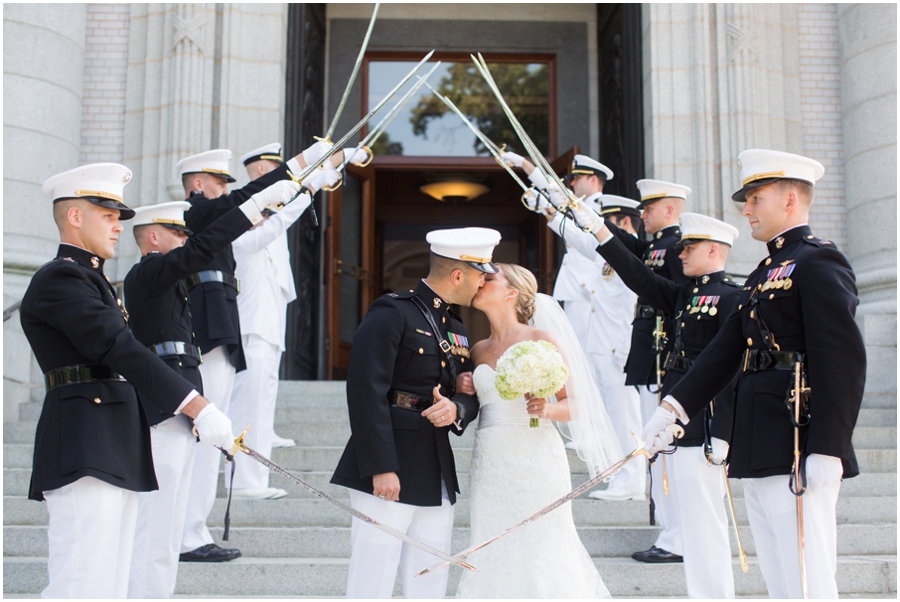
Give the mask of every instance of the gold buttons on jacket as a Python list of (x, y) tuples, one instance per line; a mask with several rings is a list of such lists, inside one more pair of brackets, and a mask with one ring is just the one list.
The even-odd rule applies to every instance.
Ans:
[(442, 317), (442, 323), (446, 323), (446, 318), (444, 317)]
[(442, 360), (441, 362), (442, 368), (446, 367), (446, 362)]
[(699, 290), (697, 287), (694, 287), (692, 292), (696, 293), (700, 291)]
[(766, 265), (770, 265), (772, 261), (772, 260), (770, 257), (766, 259), (765, 263)]
[(419, 354), (423, 354), (424, 352), (423, 348), (419, 348), (419, 351), (418, 349)]
[(752, 338), (748, 338), (747, 341), (748, 346), (752, 346), (753, 345), (753, 341)]
[(101, 403), (101, 399), (98, 397), (97, 397), (93, 400), (95, 404), (99, 404)]

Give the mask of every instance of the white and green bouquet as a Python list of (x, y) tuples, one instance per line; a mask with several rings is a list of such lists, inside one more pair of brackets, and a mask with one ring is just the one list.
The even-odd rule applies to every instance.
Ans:
[[(502, 354), (497, 363), (497, 374), (495, 380), (495, 385), (501, 397), (506, 400), (514, 400), (528, 393), (540, 398), (547, 398), (561, 389), (566, 383), (569, 374), (568, 369), (560, 353), (551, 343), (544, 341), (524, 341), (511, 346)], [(539, 419), (533, 416), (530, 420), (530, 427), (539, 427)]]

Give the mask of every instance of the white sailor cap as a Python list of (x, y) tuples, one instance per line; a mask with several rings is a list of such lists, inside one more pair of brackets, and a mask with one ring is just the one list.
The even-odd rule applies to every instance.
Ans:
[(639, 202), (633, 200), (628, 198), (615, 195), (603, 195), (598, 200), (603, 204), (599, 215), (606, 216), (616, 214), (620, 214), (640, 217)]
[(650, 179), (642, 179), (636, 183), (641, 195), (641, 201), (639, 205), (639, 209), (643, 209), (646, 205), (663, 198), (680, 198), (686, 200), (687, 196), (691, 191), (689, 187), (665, 181)]
[(571, 164), (570, 173), (565, 176), (566, 184), (578, 175), (596, 175), (601, 177), (605, 180), (612, 180), (614, 175), (611, 169), (585, 155), (579, 154), (575, 155)]
[(229, 171), (229, 164), (232, 157), (232, 152), (228, 149), (216, 149), (196, 154), (182, 159), (176, 164), (176, 170), (180, 176), (191, 173), (205, 173), (224, 178), (227, 182), (232, 183), (236, 181), (231, 175)]
[(133, 176), (131, 170), (121, 164), (109, 163), (97, 163), (82, 166), (53, 176), (47, 179), (43, 185), (42, 192), (54, 202), (68, 199), (81, 198), (97, 206), (120, 211), (119, 220), (128, 220), (134, 216), (134, 211), (123, 203), (123, 189)]
[(432, 231), (427, 234), (426, 241), (431, 245), (431, 251), (437, 255), (465, 262), (483, 272), (494, 274), (498, 272), (498, 268), (492, 263), (492, 257), (493, 249), (499, 244), (501, 237), (500, 233), (493, 229), (477, 227), (469, 227), (467, 228), (445, 229)]
[(732, 195), (733, 200), (739, 202), (745, 202), (745, 195), (748, 190), (757, 187), (762, 186), (783, 178), (800, 180), (808, 183), (813, 186), (824, 174), (824, 166), (816, 160), (794, 154), (772, 150), (758, 149), (749, 149), (740, 153), (738, 157), (738, 166), (741, 172), (742, 188)]
[(720, 220), (701, 214), (685, 212), (680, 215), (681, 233), (681, 240), (674, 246), (680, 249), (686, 243), (706, 241), (711, 241), (723, 243), (732, 246), (734, 241), (739, 235), (737, 228)]
[(283, 162), (281, 142), (274, 142), (248, 152), (240, 157), (239, 161), (245, 166), (256, 161), (263, 160), (267, 160), (274, 161), (279, 163)]
[(139, 226), (156, 224), (191, 235), (192, 233), (186, 226), (184, 218), (184, 212), (190, 209), (191, 204), (186, 201), (173, 201), (149, 206), (139, 207), (134, 210), (135, 214), (134, 220), (131, 224), (135, 227)]

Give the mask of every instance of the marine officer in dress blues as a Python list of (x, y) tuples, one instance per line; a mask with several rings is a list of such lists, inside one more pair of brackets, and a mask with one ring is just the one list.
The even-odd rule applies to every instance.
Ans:
[[(206, 387), (206, 393), (224, 412), (228, 412), (235, 372), (245, 369), (246, 365), (241, 344), (240, 324), (236, 299), (241, 285), (235, 276), (235, 262), (230, 244), (206, 265), (185, 280), (191, 302), (196, 343), (203, 355), (204, 361), (200, 368)], [(228, 184), (235, 181), (228, 170), (232, 154), (228, 149), (211, 150), (184, 158), (175, 165), (182, 182), (186, 199), (192, 206), (185, 214), (186, 225), (196, 236), (220, 217), (276, 182), (290, 179), (290, 174), (299, 175), (304, 167), (317, 161), (329, 147), (322, 142), (318, 142), (276, 169), (236, 190), (228, 192)], [(237, 550), (224, 550), (215, 544), (206, 526), (206, 519), (214, 504), (221, 454), (214, 450), (200, 449), (196, 452), (187, 517), (185, 521), (181, 560), (210, 562), (225, 561), (238, 557)], [(317, 189), (336, 182), (335, 169), (316, 170), (311, 176)], [(339, 152), (331, 156), (332, 162), (339, 160)]]
[[(451, 303), (467, 306), (484, 283), (484, 274), (498, 272), (490, 258), (501, 237), (497, 231), (480, 227), (431, 231), (426, 237), (431, 246), (430, 274), (413, 290), (383, 295), (370, 306), (354, 337), (348, 371), (347, 388), (351, 436), (331, 482), (349, 488), (352, 506), (377, 520), (449, 553), (453, 523), (453, 508), (459, 488), (449, 434), (460, 435), (479, 412), (477, 398), (454, 391), (458, 374), (471, 370), (467, 331), (457, 315), (448, 308)], [(347, 598), (390, 598), (399, 563), (402, 571), (404, 595), (409, 598), (444, 598), (449, 571), (445, 569), (417, 579), (414, 574), (433, 563), (435, 558), (354, 518), (351, 531), (352, 550), (347, 587)]]
[[(800, 598), (802, 594), (796, 493), (802, 493), (805, 564), (809, 598), (837, 598), (836, 571), (836, 507), (841, 481), (860, 473), (851, 440), (862, 400), (866, 370), (866, 355), (863, 340), (854, 318), (858, 300), (853, 269), (832, 242), (816, 237), (807, 225), (816, 182), (824, 173), (823, 165), (812, 159), (779, 151), (752, 149), (738, 155), (743, 186), (732, 197), (743, 206), (754, 239), (766, 242), (769, 254), (747, 278), (736, 307), (709, 346), (701, 353), (683, 379), (668, 394), (643, 431), (648, 448), (655, 451), (672, 442), (664, 428), (678, 419), (687, 424), (698, 419), (710, 399), (728, 386), (734, 374), (739, 373), (735, 406), (735, 425), (729, 460), (729, 476), (742, 479), (746, 507), (760, 566), (771, 598)], [(799, 421), (793, 415), (795, 369), (799, 368), (803, 377)], [(791, 479), (795, 456), (795, 427), (800, 429), (800, 482)]]
[(122, 598), (126, 596), (140, 492), (157, 490), (145, 405), (150, 401), (170, 414), (182, 413), (192, 418), (203, 444), (227, 447), (234, 443), (231, 425), (226, 416), (199, 394), (194, 384), (178, 375), (131, 334), (128, 313), (103, 271), (104, 261), (113, 257), (122, 226), (120, 220), (132, 219), (135, 212), (125, 205), (121, 194), (132, 174), (126, 166), (110, 163), (86, 165), (49, 178), (43, 185), (43, 192), (53, 201), (53, 213), (61, 241), (57, 256), (34, 274), (21, 304), (21, 324), (45, 377), (46, 392), (35, 438), (30, 499), (47, 501), (49, 516), (49, 583), (41, 595), (50, 598)]
[[(644, 179), (636, 182), (642, 198), (639, 207), (646, 232), (652, 237), (649, 241), (631, 236), (606, 220), (608, 228), (630, 251), (658, 274), (680, 284), (686, 280), (672, 246), (681, 238), (679, 219), (691, 190), (687, 186), (659, 180)], [(641, 411), (644, 422), (653, 413), (659, 402), (656, 387), (656, 354), (653, 349), (657, 310), (639, 295), (634, 317), (630, 350), (626, 368), (626, 384), (638, 387), (641, 398)], [(658, 461), (650, 466), (652, 481), (651, 496), (654, 501), (656, 521), (662, 529), (654, 545), (648, 550), (635, 553), (632, 557), (643, 562), (681, 562), (681, 539), (674, 510), (669, 508), (663, 486), (663, 461)], [(671, 316), (663, 315), (663, 331), (668, 334), (668, 346), (662, 352), (662, 360), (671, 349), (674, 324)]]
[[(183, 214), (191, 205), (184, 200), (137, 208), (132, 222), (134, 236), (143, 257), (127, 274), (124, 281), (125, 294), (130, 310), (130, 326), (136, 338), (203, 393), (199, 367), (202, 357), (194, 342), (189, 298), (183, 279), (207, 264), (232, 241), (254, 225), (263, 222), (262, 210), (287, 203), (301, 187), (292, 181), (280, 181), (253, 196), (205, 229), (200, 235), (189, 238)], [(169, 598), (174, 594), (184, 520), (187, 506), (196, 445), (189, 421), (168, 412), (151, 402), (145, 405), (151, 429), (151, 440), (159, 491), (141, 494), (128, 592), (131, 598)], [(309, 206), (309, 194), (303, 194), (294, 203)]]
[[(695, 213), (681, 213), (681, 239), (671, 250), (678, 253), (687, 281), (679, 285), (657, 274), (636, 257), (603, 226), (595, 236), (601, 243), (597, 250), (616, 270), (628, 286), (659, 311), (674, 316), (673, 346), (664, 363), (663, 395), (679, 382), (702, 350), (711, 342), (737, 303), (742, 287), (724, 274), (727, 256), (739, 231), (735, 228), (719, 220)], [(725, 462), (733, 426), (734, 387), (730, 385), (709, 402), (702, 415), (685, 426), (685, 435), (678, 440), (675, 452), (668, 456), (667, 466), (670, 489), (666, 503), (673, 509), (681, 534), (687, 592), (690, 598), (734, 598), (734, 587), (727, 519), (723, 502), (726, 491), (721, 465)]]

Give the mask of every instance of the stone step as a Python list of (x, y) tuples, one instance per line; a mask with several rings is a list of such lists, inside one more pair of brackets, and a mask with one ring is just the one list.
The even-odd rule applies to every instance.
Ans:
[[(896, 488), (897, 478), (896, 473), (863, 473), (842, 483), (841, 497), (896, 497)], [(348, 499), (347, 489), (330, 484), (333, 470), (312, 471), (296, 469), (289, 469), (293, 473), (311, 485), (339, 499)], [(27, 496), (30, 479), (30, 468), (3, 468), (4, 492), (7, 495)], [(270, 474), (270, 486), (283, 488), (288, 492), (290, 497), (311, 498), (315, 496), (304, 488), (276, 474)], [(468, 473), (460, 472), (458, 476), (462, 498), (468, 498)], [(589, 479), (589, 475), (585, 473), (573, 472), (571, 477), (572, 487), (577, 487)], [(736, 498), (743, 498), (742, 487), (740, 480), (731, 479), (732, 494)], [(217, 497), (225, 497), (225, 480), (224, 471), (220, 471)]]
[[(243, 527), (232, 525), (228, 546), (239, 548), (246, 557), (337, 558), (349, 558), (351, 550), (349, 527)], [(577, 530), (582, 543), (592, 556), (605, 557), (628, 557), (636, 551), (648, 549), (656, 539), (660, 528), (647, 526), (579, 526)], [(896, 554), (897, 524), (838, 524), (837, 550), (839, 555)], [(4, 556), (47, 556), (47, 526), (3, 525)], [(452, 549), (460, 550), (470, 546), (469, 527), (454, 527)], [(743, 529), (742, 539), (747, 555), (756, 555), (751, 529)], [(222, 526), (209, 529), (218, 543), (225, 545), (221, 540)], [(737, 554), (736, 544), (732, 543), (732, 553)], [(498, 526), (498, 531), (506, 526)]]
[[(305, 527), (350, 526), (351, 516), (323, 499), (301, 499), (288, 497), (280, 500), (253, 500), (233, 499), (231, 511), (232, 525), (236, 527)], [(583, 497), (572, 501), (573, 518), (578, 526), (645, 526), (648, 522), (648, 501), (628, 501), (606, 502)], [(837, 506), (837, 520), (839, 524), (896, 524), (897, 510), (896, 497), (840, 497)], [(5, 525), (24, 525), (39, 526), (48, 524), (47, 505), (29, 500), (25, 497), (8, 495), (3, 498), (3, 520)], [(459, 499), (455, 507), (455, 525), (463, 527), (470, 526), (469, 499)], [(218, 498), (209, 516), (208, 523), (210, 527), (221, 526), (227, 499)], [(749, 528), (743, 499), (739, 498), (734, 501), (739, 525)]]
[[(236, 596), (257, 597), (314, 596), (344, 596), (349, 560), (325, 558), (245, 558), (226, 563), (181, 563), (175, 593), (184, 596), (213, 597)], [(686, 595), (683, 567), (678, 564), (649, 565), (624, 558), (594, 558), (595, 564), (611, 593), (615, 597), (657, 597)], [(895, 557), (877, 556), (838, 557), (837, 568), (837, 584), (843, 596), (897, 596), (897, 565)], [(4, 558), (4, 594), (36, 594), (47, 584), (46, 558), (36, 557)], [(766, 589), (755, 558), (749, 558), (749, 573), (744, 574), (736, 560), (732, 566), (737, 596), (765, 597)], [(454, 568), (450, 572), (447, 595), (455, 596), (461, 570)], [(393, 595), (403, 595), (397, 582)]]

